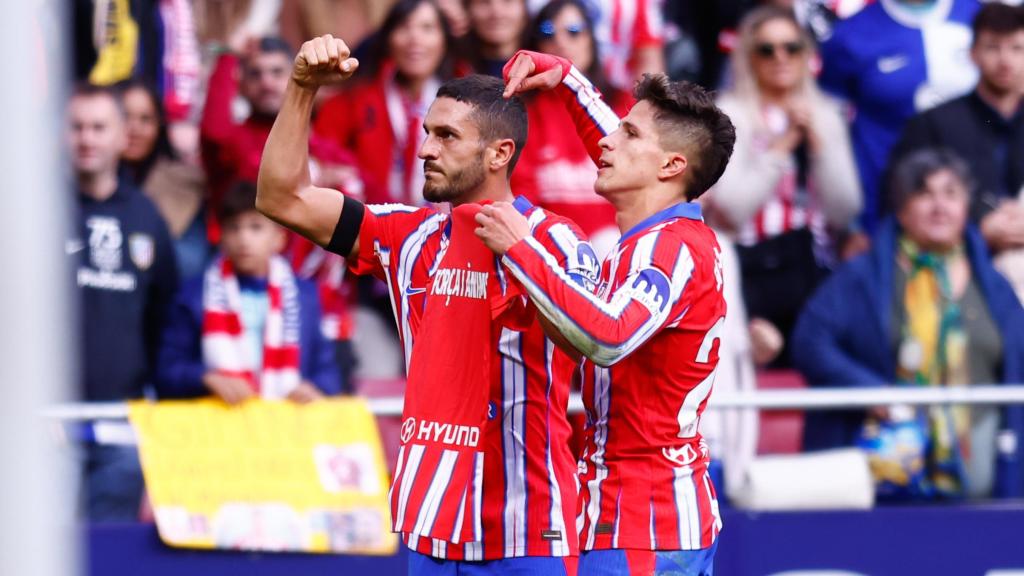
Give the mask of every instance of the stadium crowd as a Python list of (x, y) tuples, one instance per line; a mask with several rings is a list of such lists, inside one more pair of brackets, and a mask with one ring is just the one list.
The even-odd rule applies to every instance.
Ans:
[[(331, 32), (354, 48), (360, 79), (319, 95), (310, 143), (313, 182), (369, 203), (423, 204), (423, 118), (442, 81), (472, 73), (496, 75), (520, 47), (565, 57), (588, 76), (620, 116), (632, 105), (631, 85), (648, 71), (709, 86), (736, 127), (736, 149), (722, 179), (702, 199), (704, 214), (723, 244), (729, 313), (717, 389), (753, 390), (765, 374), (783, 374), (790, 383), (813, 386), (960, 386), (1024, 381), (1024, 6), (973, 0), (727, 0), (89, 0), (73, 1), (74, 88), (67, 106), (68, 148), (78, 217), (65, 245), (81, 307), (81, 399), (88, 401), (216, 396), (232, 404), (257, 396), (309, 403), (325, 395), (360, 393), (363, 380), (402, 378), (404, 366), (386, 290), (378, 280), (348, 276), (344, 259), (275, 224), (255, 210), (256, 182), (264, 146), (284, 97), (296, 48), (308, 38)], [(930, 409), (918, 419), (928, 442), (926, 478), (896, 494), (905, 499), (1024, 497), (1024, 412), (1018, 407)], [(592, 190), (598, 172), (554, 93), (528, 96), (529, 138), (511, 180), (513, 192), (578, 223), (602, 258), (619, 239), (613, 208)], [(144, 487), (135, 450), (117, 446), (93, 446), (87, 451), (85, 503), (91, 519), (136, 519)], [(803, 450), (868, 444), (903, 424), (895, 409), (807, 414)], [(758, 442), (745, 442), (758, 423), (723, 417), (706, 423), (713, 456), (724, 460), (726, 495), (743, 484), (739, 470)]]

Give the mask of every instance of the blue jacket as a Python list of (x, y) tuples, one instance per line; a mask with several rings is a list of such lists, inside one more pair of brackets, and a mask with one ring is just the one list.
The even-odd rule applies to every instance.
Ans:
[[(206, 396), (210, 393), (201, 380), (207, 370), (202, 359), (201, 348), (203, 309), (203, 276), (199, 275), (184, 283), (171, 309), (160, 346), (157, 369), (157, 393), (162, 398), (186, 398)], [(324, 394), (333, 395), (341, 392), (340, 372), (335, 363), (334, 344), (324, 337), (320, 328), (321, 311), (317, 287), (309, 281), (297, 279), (299, 291), (300, 313), (300, 371), (302, 378), (316, 385)]]
[[(794, 362), (812, 386), (855, 387), (888, 386), (896, 381), (896, 354), (890, 349), (891, 307), (898, 226), (892, 217), (880, 226), (871, 251), (845, 264), (826, 280), (806, 305), (795, 327), (792, 338)], [(1024, 309), (1007, 282), (993, 267), (984, 242), (977, 230), (972, 227), (965, 232), (965, 246), (973, 276), (984, 296), (1002, 338), (1003, 350), (1002, 383), (1024, 384)], [(852, 445), (863, 421), (864, 411), (815, 411), (807, 413), (804, 432), (804, 450), (813, 450)], [(1024, 497), (1024, 406), (1013, 405), (1004, 408), (1001, 429), (1016, 435), (1015, 450), (1011, 453), (999, 452), (994, 495), (998, 497)]]

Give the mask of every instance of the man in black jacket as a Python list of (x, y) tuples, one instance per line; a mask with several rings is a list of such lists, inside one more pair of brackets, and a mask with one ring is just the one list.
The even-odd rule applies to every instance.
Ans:
[(968, 162), (977, 184), (972, 202), (972, 217), (980, 226), (987, 243), (995, 252), (1024, 247), (1024, 204), (1017, 200), (1024, 190), (1024, 51), (1024, 8), (994, 2), (985, 5), (977, 14), (973, 23), (974, 38), (970, 54), (981, 74), (974, 92), (915, 116), (906, 126), (901, 141), (893, 151), (890, 166), (912, 151), (923, 148), (948, 148)]
[[(68, 106), (68, 139), (76, 188), (76, 219), (65, 246), (80, 306), (80, 397), (87, 401), (117, 401), (141, 397), (149, 384), (163, 320), (176, 288), (178, 278), (174, 253), (167, 227), (149, 199), (118, 176), (118, 162), (126, 141), (123, 112), (117, 94), (103, 88), (83, 87), (75, 91)], [(85, 503), (93, 519), (135, 519), (142, 490), (142, 479), (134, 449), (114, 446), (96, 446), (87, 450)]]

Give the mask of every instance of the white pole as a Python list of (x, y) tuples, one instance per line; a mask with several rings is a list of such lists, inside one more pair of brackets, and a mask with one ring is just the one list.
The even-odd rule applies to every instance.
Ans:
[(50, 433), (53, 424), (38, 415), (43, 406), (68, 399), (74, 360), (68, 345), (76, 331), (71, 306), (70, 276), (65, 271), (64, 240), (71, 194), (62, 176), (63, 163), (59, 138), (66, 70), (62, 39), (68, 26), (63, 0), (20, 0), (3, 3), (3, 16), (0, 20), (0, 114), (3, 118), (0, 133), (0, 185), (2, 189), (0, 215), (0, 425), (0, 543), (0, 574), (30, 574), (36, 576), (61, 576), (75, 573), (75, 542), (72, 518), (74, 489), (72, 467), (62, 465)]

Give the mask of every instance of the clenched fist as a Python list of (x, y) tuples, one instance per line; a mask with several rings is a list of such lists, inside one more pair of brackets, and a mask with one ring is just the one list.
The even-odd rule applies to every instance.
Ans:
[(359, 64), (357, 59), (350, 57), (350, 50), (344, 41), (328, 34), (303, 43), (295, 59), (292, 74), (292, 80), (301, 87), (308, 88), (315, 88), (344, 81), (351, 76), (357, 69)]

